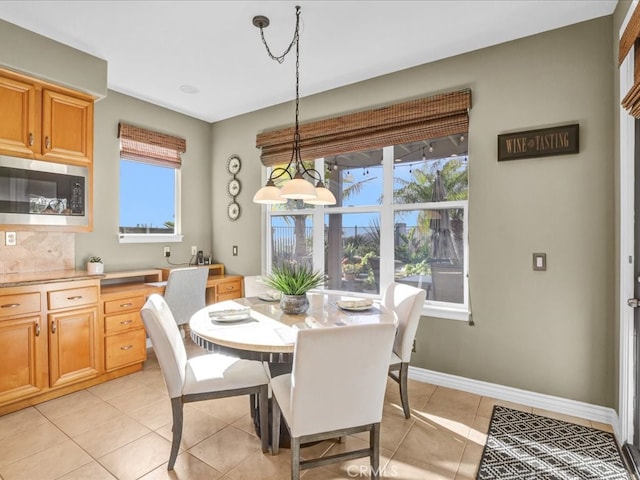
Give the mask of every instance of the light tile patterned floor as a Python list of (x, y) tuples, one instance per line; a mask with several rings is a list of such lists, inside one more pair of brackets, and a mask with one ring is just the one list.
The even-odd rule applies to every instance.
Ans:
[[(281, 449), (279, 456), (262, 453), (248, 411), (248, 397), (242, 397), (187, 404), (181, 449), (174, 472), (166, 472), (171, 434), (171, 414), (170, 403), (158, 364), (151, 349), (143, 371), (0, 417), (0, 478), (7, 480), (55, 479), (74, 480), (130, 479), (285, 480), (289, 478), (289, 449)], [(496, 403), (612, 431), (608, 425), (596, 424), (582, 419), (565, 417), (468, 393), (413, 381), (409, 385), (412, 418), (405, 420), (400, 404), (397, 384), (389, 380), (381, 429), (381, 465), (384, 479), (421, 480), (470, 480), (475, 478), (485, 440), (493, 405)], [(302, 472), (304, 480), (323, 480), (369, 478), (366, 458)], [(312, 455), (320, 455), (365, 445), (365, 436), (356, 434), (342, 443), (326, 441), (303, 450)], [(187, 339), (189, 355), (204, 353)]]

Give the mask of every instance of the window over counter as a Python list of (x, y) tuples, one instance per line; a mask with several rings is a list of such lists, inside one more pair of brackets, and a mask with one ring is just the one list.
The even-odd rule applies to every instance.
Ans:
[(181, 156), (186, 150), (186, 140), (124, 123), (119, 123), (120, 150), (119, 199), (119, 237), (121, 243), (143, 243), (181, 241), (180, 203), (181, 183), (180, 178)]

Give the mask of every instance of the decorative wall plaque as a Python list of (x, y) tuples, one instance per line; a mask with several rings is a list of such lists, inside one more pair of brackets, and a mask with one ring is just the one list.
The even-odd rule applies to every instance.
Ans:
[(241, 168), (241, 160), (239, 156), (234, 154), (227, 159), (227, 169), (231, 177), (227, 185), (227, 193), (231, 198), (231, 202), (228, 206), (227, 214), (229, 219), (233, 221), (238, 219), (241, 211), (240, 206), (237, 202), (237, 197), (241, 189), (241, 184), (239, 180), (236, 176)]
[(504, 134), (498, 135), (498, 161), (515, 160), (528, 158), (554, 156), (579, 153), (579, 124), (571, 124), (562, 126)]

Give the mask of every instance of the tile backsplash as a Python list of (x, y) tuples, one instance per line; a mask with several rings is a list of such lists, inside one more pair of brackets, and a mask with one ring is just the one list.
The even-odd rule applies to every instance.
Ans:
[(26, 273), (73, 269), (75, 268), (75, 234), (66, 232), (17, 231), (17, 241), (15, 246), (6, 246), (5, 241), (5, 232), (1, 230), (0, 247), (0, 274)]

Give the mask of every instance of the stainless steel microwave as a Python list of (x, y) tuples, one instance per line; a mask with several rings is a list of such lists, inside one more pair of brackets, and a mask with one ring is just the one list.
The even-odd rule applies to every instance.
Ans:
[(85, 226), (89, 225), (88, 204), (88, 190), (89, 186), (88, 169), (85, 167), (13, 157), (0, 156), (0, 224), (38, 225), (53, 226)]

